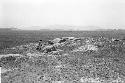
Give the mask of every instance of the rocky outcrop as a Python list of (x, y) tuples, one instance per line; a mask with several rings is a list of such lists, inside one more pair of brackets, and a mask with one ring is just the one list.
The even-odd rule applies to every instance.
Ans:
[[(42, 43), (44, 44), (42, 45), (38, 45), (39, 49), (40, 47), (39, 52), (41, 49), (41, 52), (49, 53), (53, 51), (57, 51), (58, 49), (62, 49), (61, 50), (67, 47), (70, 48), (75, 51), (78, 50), (76, 51), (80, 50), (78, 51), (82, 50), (80, 51), (89, 50), (93, 50), (97, 51), (97, 47), (95, 46), (93, 46), (95, 45), (91, 43), (92, 41), (92, 39), (90, 38), (82, 38), (68, 37), (63, 37), (61, 38), (56, 38), (52, 40), (50, 40), (46, 42), (47, 44)], [(84, 46), (81, 46), (82, 45)]]

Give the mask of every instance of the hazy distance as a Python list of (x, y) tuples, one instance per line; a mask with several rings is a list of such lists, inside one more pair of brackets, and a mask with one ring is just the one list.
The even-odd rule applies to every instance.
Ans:
[[(20, 29), (29, 30), (50, 29), (66, 29), (64, 30), (71, 29), (77, 30), (102, 29), (125, 29), (125, 0), (0, 0), (0, 26), (1, 28), (5, 27), (6, 28), (15, 27)], [(37, 26), (38, 27), (33, 27), (33, 26)], [(67, 26), (71, 26), (69, 27), (65, 27)], [(76, 26), (75, 27), (71, 27), (72, 26)], [(92, 27), (87, 27), (90, 26)]]

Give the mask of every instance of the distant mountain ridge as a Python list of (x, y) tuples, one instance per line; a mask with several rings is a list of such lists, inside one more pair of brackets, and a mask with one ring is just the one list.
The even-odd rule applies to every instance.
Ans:
[[(50, 26), (46, 27), (34, 26), (28, 28), (32, 28), (30, 29), (24, 29), (14, 28), (16, 27), (12, 28), (14, 27), (10, 28), (12, 27), (8, 28), (0, 28), (0, 31), (9, 31), (14, 30), (19, 31), (121, 31), (125, 30), (125, 29), (102, 29), (104, 28), (99, 29), (100, 27), (92, 26), (85, 26), (87, 27), (83, 26), (72, 26), (62, 25), (64, 26), (58, 25), (54, 25), (56, 26)], [(81, 28), (82, 29), (77, 29), (77, 27)], [(33, 28), (37, 29), (35, 30), (31, 29)], [(84, 30), (82, 28), (88, 28)], [(40, 29), (41, 28), (43, 29)], [(69, 29), (68, 30), (68, 28), (69, 28)], [(91, 30), (91, 28), (92, 28), (92, 29)], [(96, 29), (93, 29), (94, 28)], [(87, 29), (88, 29), (89, 30), (87, 30)], [(97, 28), (98, 28), (98, 29), (97, 29)]]

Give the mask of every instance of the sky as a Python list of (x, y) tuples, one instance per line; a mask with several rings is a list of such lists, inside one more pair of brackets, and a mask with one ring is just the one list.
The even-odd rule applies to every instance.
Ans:
[[(0, 27), (6, 27), (4, 28), (13, 27), (21, 29), (29, 30), (50, 29), (55, 29), (54, 25), (55, 27), (56, 25), (56, 29), (76, 29), (80, 30), (93, 29), (125, 29), (125, 0), (0, 0)], [(77, 26), (75, 27), (59, 27), (61, 26)], [(32, 27), (34, 26), (40, 26), (38, 27)], [(87, 26), (92, 26), (90, 27), (85, 27)]]

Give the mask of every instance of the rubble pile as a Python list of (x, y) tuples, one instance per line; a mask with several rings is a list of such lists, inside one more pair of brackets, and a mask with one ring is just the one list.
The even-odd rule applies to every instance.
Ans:
[[(74, 48), (72, 50), (76, 51), (80, 50), (78, 51), (94, 50), (97, 51), (97, 46), (94, 45), (94, 43), (92, 43), (92, 39), (90, 38), (82, 38), (68, 37), (64, 37), (60, 38), (56, 38), (52, 40), (49, 40), (49, 44), (47, 41), (46, 45), (44, 42), (41, 46), (41, 43), (39, 43), (38, 47), (37, 45), (37, 50), (41, 51), (42, 52), (48, 53), (54, 51), (56, 51), (60, 49), (62, 50), (62, 48), (67, 48), (65, 47), (70, 48)], [(84, 46), (81, 46), (82, 45)]]

